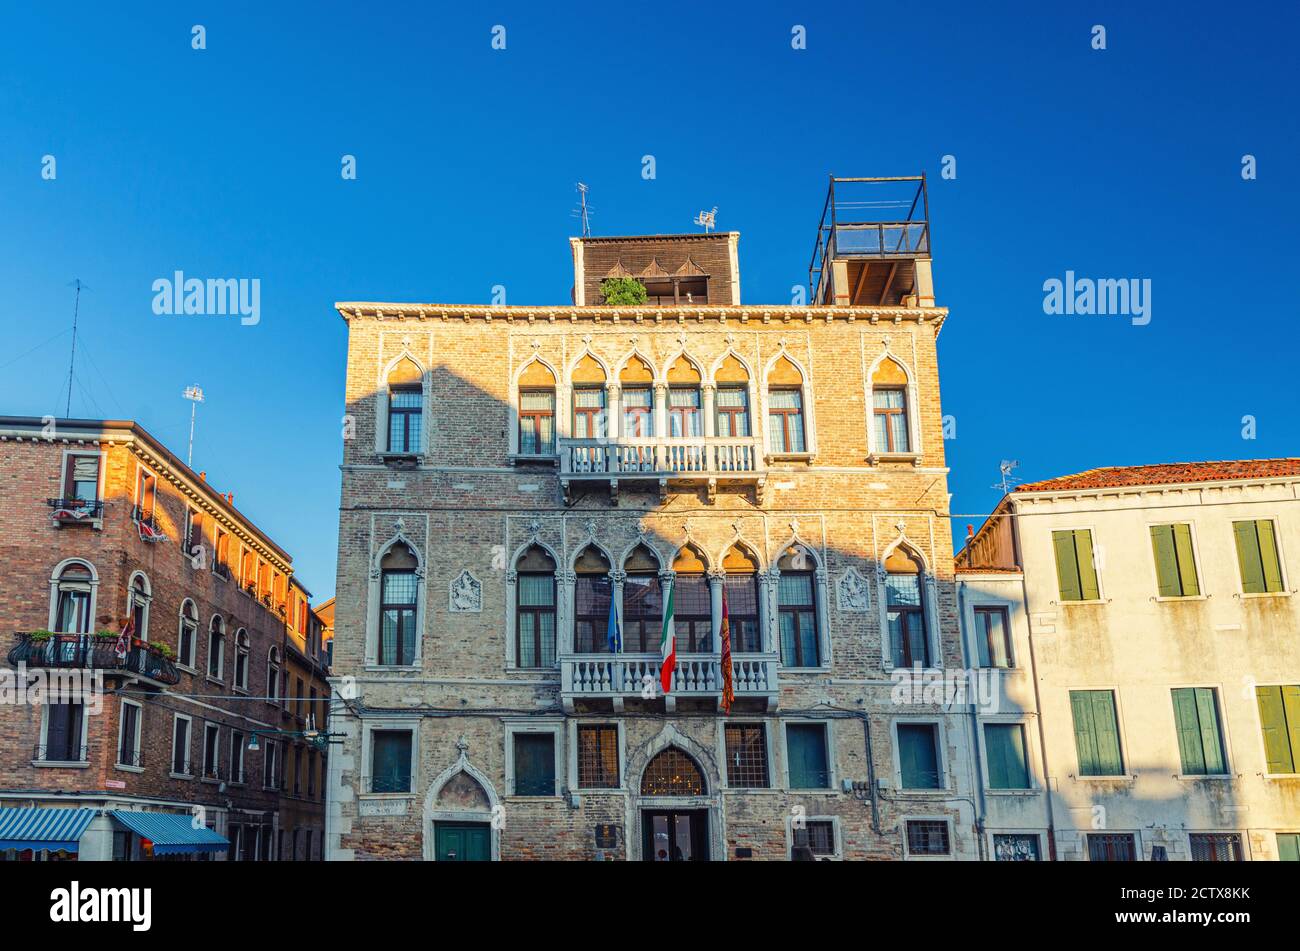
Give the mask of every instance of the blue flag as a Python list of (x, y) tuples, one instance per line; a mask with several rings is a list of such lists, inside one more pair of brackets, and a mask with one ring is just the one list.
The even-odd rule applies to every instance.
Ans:
[(614, 601), (611, 596), (610, 612), (609, 613), (607, 633), (607, 641), (610, 653), (616, 653), (621, 652), (622, 640)]

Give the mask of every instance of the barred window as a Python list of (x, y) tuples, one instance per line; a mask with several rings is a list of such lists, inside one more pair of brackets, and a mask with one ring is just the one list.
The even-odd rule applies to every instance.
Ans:
[(941, 820), (908, 820), (906, 826), (909, 855), (949, 855), (951, 850), (949, 827), (948, 822)]
[(702, 773), (691, 758), (677, 747), (669, 747), (654, 757), (646, 767), (642, 777), (641, 794), (651, 796), (696, 796), (705, 794), (705, 786)]
[(802, 828), (794, 828), (793, 833), (793, 844), (794, 848), (805, 847), (810, 849), (814, 856), (833, 856), (835, 852), (834, 825), (831, 820), (806, 820)]
[(1096, 833), (1087, 835), (1089, 861), (1136, 861), (1135, 839), (1132, 833)]
[(578, 750), (578, 788), (592, 789), (599, 788), (618, 788), (620, 781), (618, 742), (618, 727), (611, 725), (581, 725), (577, 727)]
[(766, 788), (770, 786), (765, 728), (762, 724), (727, 724), (724, 730), (726, 753), (726, 769), (728, 786), (734, 788)]
[(1241, 835), (1236, 833), (1212, 834), (1190, 834), (1191, 856), (1193, 861), (1224, 862), (1234, 862), (1243, 860)]

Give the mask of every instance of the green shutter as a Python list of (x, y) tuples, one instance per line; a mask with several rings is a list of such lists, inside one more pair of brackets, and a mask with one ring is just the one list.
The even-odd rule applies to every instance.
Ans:
[(1097, 739), (1098, 761), (1102, 771), (1101, 775), (1123, 775), (1123, 767), (1113, 694), (1109, 691), (1092, 691), (1093, 721)]
[(1158, 596), (1163, 597), (1176, 597), (1182, 595), (1174, 536), (1174, 525), (1153, 525), (1150, 529), (1158, 579)]
[(1201, 775), (1207, 772), (1198, 714), (1196, 692), (1190, 688), (1179, 688), (1172, 691), (1178, 741), (1183, 775)]
[(1174, 543), (1177, 555), (1178, 571), (1182, 596), (1199, 596), (1199, 587), (1191, 538), (1191, 529), (1189, 524), (1178, 524), (1173, 526), (1173, 533)]
[(1265, 590), (1264, 569), (1261, 561), (1259, 541), (1256, 530), (1256, 523), (1252, 521), (1234, 522), (1234, 533), (1241, 572), (1243, 593), (1263, 593)]
[(1199, 723), (1205, 770), (1206, 774), (1222, 774), (1228, 772), (1223, 750), (1215, 690), (1211, 688), (1195, 688), (1195, 699)]
[(989, 768), (989, 789), (1029, 789), (1028, 773), (1025, 756), (1023, 728), (1018, 724), (988, 724), (985, 728), (986, 750)]
[(1091, 530), (1075, 530), (1074, 537), (1082, 596), (1082, 600), (1096, 600), (1100, 597), (1094, 561)]
[(1276, 837), (1277, 841), (1279, 861), (1300, 862), (1300, 833), (1278, 833)]
[(1090, 691), (1071, 691), (1070, 695), (1080, 773), (1083, 776), (1100, 774), (1096, 737), (1096, 733), (1093, 727), (1093, 716)]
[(1257, 686), (1256, 690), (1262, 730), (1266, 753), (1267, 772), (1271, 774), (1289, 774), (1295, 771), (1293, 751), (1287, 725), (1286, 707), (1283, 700), (1283, 688), (1279, 686)]
[(915, 789), (928, 789), (939, 788), (939, 780), (935, 728), (928, 725), (899, 725), (897, 732), (898, 737), (901, 780), (904, 788)]
[(1281, 687), (1281, 693), (1288, 731), (1289, 747), (1293, 764), (1293, 771), (1295, 771), (1297, 754), (1300, 754), (1300, 685), (1286, 685)]
[(1082, 600), (1082, 595), (1079, 578), (1079, 573), (1073, 534), (1068, 531), (1053, 532), (1053, 543), (1055, 552), (1061, 602)]
[(1258, 538), (1258, 544), (1264, 578), (1265, 592), (1278, 592), (1282, 590), (1281, 572), (1273, 524), (1270, 520), (1260, 520), (1256, 522)]

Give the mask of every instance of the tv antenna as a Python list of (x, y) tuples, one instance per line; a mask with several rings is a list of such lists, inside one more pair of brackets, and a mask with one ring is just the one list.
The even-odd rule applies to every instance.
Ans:
[(715, 227), (716, 215), (718, 207), (714, 206), (712, 211), (706, 212), (701, 210), (694, 220), (695, 225), (703, 226), (705, 233), (709, 233)]
[(65, 407), (65, 418), (70, 417), (70, 405), (73, 382), (73, 372), (75, 360), (76, 340), (79, 310), (79, 296), (83, 288), (89, 290), (88, 286), (83, 284), (79, 279), (75, 279), (66, 286), (72, 286), (76, 288), (74, 303), (74, 320), (72, 328), (72, 341), (69, 368), (67, 401)]
[(187, 459), (187, 466), (192, 467), (192, 454), (197, 404), (204, 402), (204, 395), (200, 386), (193, 385), (186, 388), (183, 392), (183, 398), (192, 402), (191, 415), (191, 421)]
[(590, 237), (589, 216), (590, 210), (587, 203), (587, 197), (589, 190), (589, 186), (579, 181), (576, 185), (576, 189), (580, 194), (580, 206), (571, 213), (574, 217), (580, 218), (581, 224), (583, 238)]
[(1000, 489), (1005, 494), (1009, 493), (1012, 486), (1022, 481), (1012, 477), (1012, 471), (1019, 466), (1019, 462), (1012, 460), (1004, 460), (1000, 462), (999, 468), (1001, 476), (1001, 481), (991, 487)]

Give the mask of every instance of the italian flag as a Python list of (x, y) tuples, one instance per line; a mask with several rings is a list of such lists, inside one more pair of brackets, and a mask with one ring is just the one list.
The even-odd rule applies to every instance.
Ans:
[(663, 628), (660, 645), (661, 655), (661, 686), (665, 696), (671, 692), (672, 677), (676, 662), (674, 618), (675, 583), (670, 582), (669, 594), (664, 614)]

